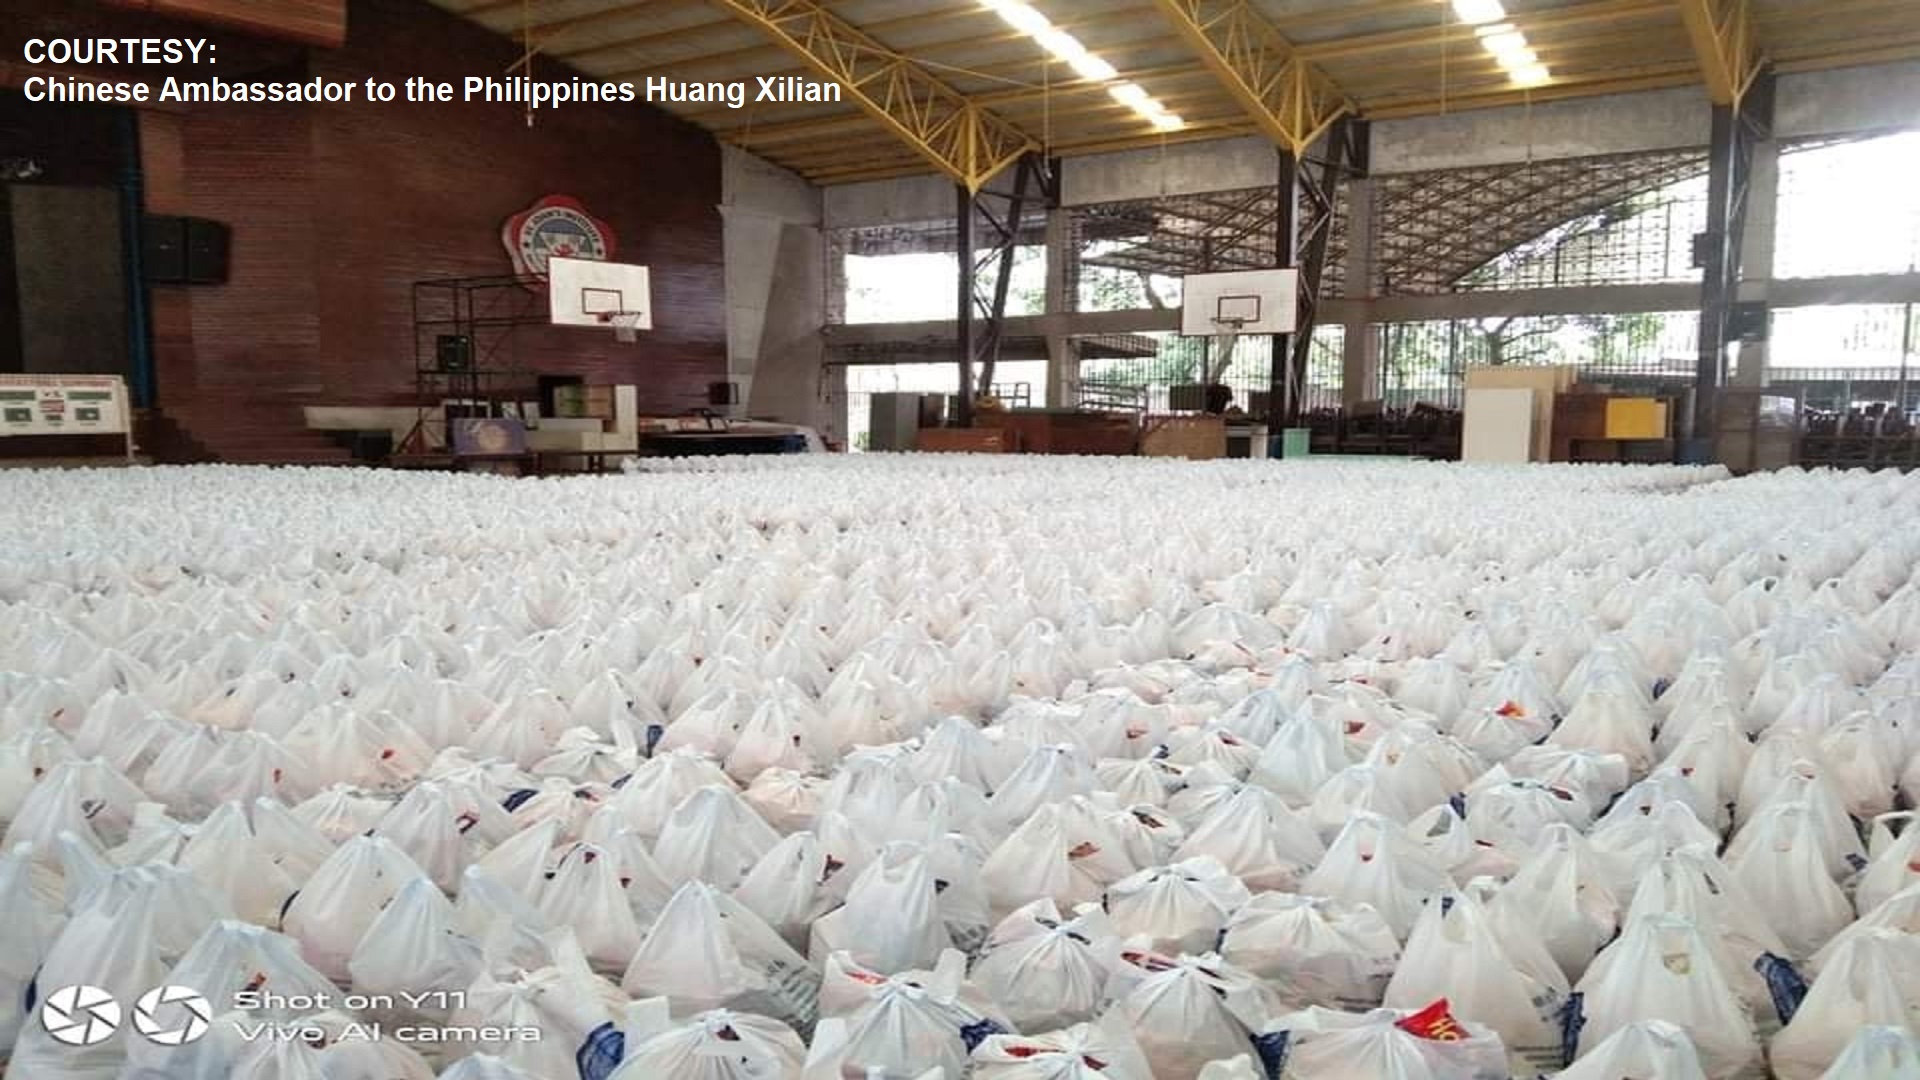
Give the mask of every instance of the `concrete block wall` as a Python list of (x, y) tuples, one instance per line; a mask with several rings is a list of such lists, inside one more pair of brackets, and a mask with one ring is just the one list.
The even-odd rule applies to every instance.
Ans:
[(822, 192), (797, 176), (735, 147), (723, 146), (722, 177), (727, 327), (727, 378), (739, 385), (741, 405), (734, 413), (813, 426), (833, 437), (842, 420), (826, 409), (822, 381), (824, 346), (821, 335), (827, 309)]

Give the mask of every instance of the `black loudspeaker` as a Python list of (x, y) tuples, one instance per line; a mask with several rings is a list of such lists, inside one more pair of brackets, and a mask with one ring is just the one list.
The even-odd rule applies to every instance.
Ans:
[(464, 335), (443, 334), (436, 337), (436, 357), (438, 370), (445, 372), (461, 372), (469, 370), (472, 365), (472, 343), (470, 338)]
[(190, 217), (187, 221), (187, 281), (191, 284), (223, 284), (228, 280), (229, 264), (230, 229), (225, 223)]
[(739, 403), (739, 387), (737, 383), (731, 381), (709, 382), (708, 391), (708, 404), (719, 406), (731, 406)]
[(230, 228), (223, 223), (206, 219), (166, 215), (149, 215), (143, 218), (141, 229), (143, 271), (147, 281), (156, 284), (223, 284), (228, 278)]
[(147, 215), (142, 219), (141, 232), (143, 273), (148, 282), (158, 284), (179, 284), (187, 281), (187, 236), (186, 219), (176, 216)]
[(1728, 338), (1747, 343), (1756, 343), (1768, 340), (1770, 327), (1770, 307), (1765, 301), (1748, 301), (1737, 303), (1733, 306), (1729, 321)]

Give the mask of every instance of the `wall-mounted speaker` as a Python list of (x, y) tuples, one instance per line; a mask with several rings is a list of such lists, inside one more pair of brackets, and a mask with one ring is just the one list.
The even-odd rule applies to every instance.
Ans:
[(206, 219), (167, 215), (149, 215), (143, 218), (141, 230), (143, 271), (147, 282), (155, 284), (222, 284), (228, 280), (230, 229), (226, 224)]
[(1729, 322), (1728, 338), (1748, 343), (1764, 342), (1768, 339), (1770, 328), (1770, 307), (1765, 301), (1746, 301), (1733, 304)]
[(191, 284), (223, 284), (228, 280), (229, 268), (230, 228), (225, 223), (199, 218), (187, 218), (187, 281)]
[(461, 372), (469, 370), (472, 366), (472, 339), (465, 335), (442, 334), (436, 336), (436, 357), (438, 370), (445, 372)]
[(186, 219), (176, 216), (147, 215), (143, 218), (141, 228), (142, 258), (143, 273), (148, 282), (158, 284), (180, 284), (187, 280), (187, 261)]
[(730, 381), (709, 382), (708, 389), (708, 404), (718, 406), (730, 406), (739, 404), (739, 387), (738, 383)]

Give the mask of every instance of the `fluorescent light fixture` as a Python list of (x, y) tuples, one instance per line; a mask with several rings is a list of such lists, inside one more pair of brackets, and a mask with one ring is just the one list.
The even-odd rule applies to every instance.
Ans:
[(1515, 85), (1523, 87), (1533, 87), (1548, 84), (1553, 80), (1551, 74), (1546, 66), (1537, 63), (1531, 66), (1510, 71), (1511, 82)]
[(1489, 52), (1499, 57), (1528, 50), (1527, 40), (1523, 34), (1517, 31), (1509, 31), (1486, 36), (1481, 39), (1481, 45)]
[(1114, 79), (1117, 75), (1117, 71), (1112, 64), (1089, 52), (1084, 52), (1081, 56), (1068, 61), (1073, 70), (1082, 78), (1097, 82), (1104, 82)]
[(1129, 81), (1113, 82), (1119, 73), (1112, 64), (1093, 53), (1071, 33), (1053, 26), (1045, 16), (1024, 0), (979, 0), (982, 6), (996, 13), (1013, 28), (1031, 37), (1056, 60), (1069, 65), (1078, 76), (1089, 81), (1108, 84), (1109, 93), (1116, 101), (1133, 109), (1161, 131), (1177, 130), (1185, 126), (1182, 118), (1170, 112), (1139, 85)]
[(1501, 54), (1496, 57), (1496, 62), (1502, 67), (1510, 72), (1519, 71), (1542, 66), (1536, 53), (1531, 48), (1524, 48), (1518, 51)]
[(1034, 36), (1039, 44), (1056, 59), (1069, 64), (1089, 54), (1086, 49), (1071, 33), (1055, 28), (1050, 28)]
[(1499, 0), (1452, 0), (1453, 10), (1461, 22), (1474, 25), (1499, 22), (1507, 19), (1506, 11)]
[(1041, 13), (1021, 0), (988, 0), (988, 4), (1013, 28), (1023, 33), (1036, 38), (1052, 29), (1050, 21)]
[(1477, 36), (1483, 39), (1491, 35), (1516, 32), (1518, 28), (1511, 22), (1501, 22), (1485, 25), (1477, 26), (1474, 31)]

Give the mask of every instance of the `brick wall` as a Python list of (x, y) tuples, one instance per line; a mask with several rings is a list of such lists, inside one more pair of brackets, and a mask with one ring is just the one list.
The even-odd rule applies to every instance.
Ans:
[[(224, 286), (155, 286), (151, 307), (159, 403), (196, 409), (247, 402), (399, 404), (413, 387), (412, 283), (419, 279), (510, 272), (498, 235), (503, 221), (545, 194), (571, 194), (612, 227), (620, 242), (615, 258), (653, 267), (655, 330), (633, 345), (617, 345), (611, 333), (538, 327), (517, 332), (511, 345), (526, 368), (640, 385), (643, 410), (677, 411), (704, 403), (706, 383), (725, 377), (725, 329), (719, 149), (709, 134), (639, 103), (540, 109), (531, 128), (520, 105), (395, 103), (334, 105), (225, 105), (147, 110), (140, 118), (148, 211), (214, 218), (232, 225), (231, 280)], [(187, 34), (221, 39), (221, 76), (403, 80), (416, 74), (455, 82), (466, 75), (503, 75), (520, 53), (516, 45), (418, 0), (352, 0), (344, 48), (307, 50), (236, 40), (233, 54), (251, 60), (251, 69), (229, 70), (223, 32), (74, 0), (47, 0), (1, 38), (29, 37), (31, 21), (56, 24), (60, 32)], [(574, 73), (539, 61), (536, 78), (569, 78)]]

